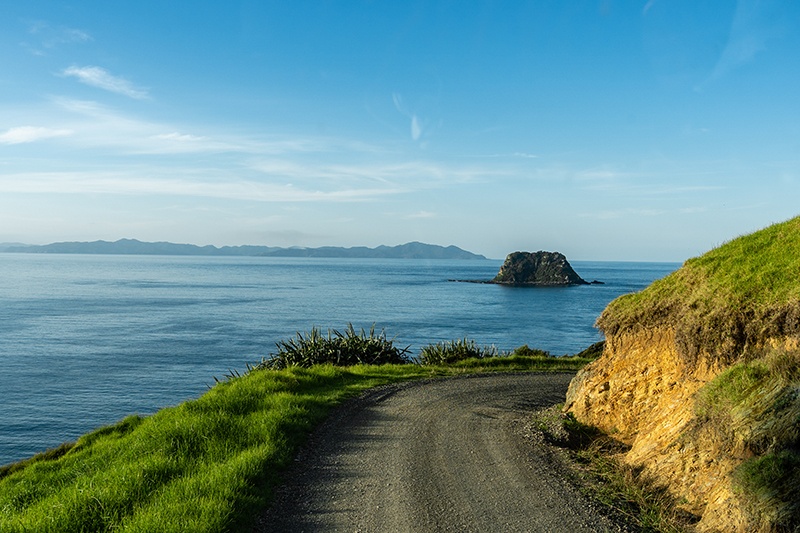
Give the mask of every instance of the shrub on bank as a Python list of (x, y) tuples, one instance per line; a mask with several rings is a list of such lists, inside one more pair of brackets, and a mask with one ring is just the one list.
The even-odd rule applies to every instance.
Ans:
[(547, 351), (539, 349), (532, 349), (526, 344), (517, 348), (512, 352), (511, 352), (510, 356), (529, 357), (549, 357), (552, 355)]
[(422, 364), (429, 365), (439, 365), (448, 364), (469, 359), (481, 359), (499, 356), (497, 348), (493, 346), (478, 346), (474, 340), (465, 338), (457, 340), (439, 342), (435, 344), (430, 344), (422, 348), (419, 359)]
[[(450, 365), (463, 363), (472, 360), (485, 360), (497, 358), (522, 359), (556, 359), (548, 351), (530, 348), (526, 343), (510, 352), (501, 352), (494, 346), (478, 345), (474, 340), (467, 338), (448, 341), (442, 341), (424, 346), (416, 360), (409, 356), (409, 349), (395, 347), (393, 339), (387, 339), (384, 329), (377, 333), (374, 324), (367, 333), (363, 328), (358, 333), (350, 323), (343, 332), (331, 329), (325, 334), (315, 326), (309, 332), (297, 332), (293, 338), (276, 342), (278, 352), (270, 355), (252, 368), (279, 370), (294, 367), (309, 368), (316, 365), (352, 366), (361, 364), (372, 365), (418, 363), (424, 365)], [(593, 345), (574, 357), (589, 359), (597, 356), (602, 350), (602, 342)]]

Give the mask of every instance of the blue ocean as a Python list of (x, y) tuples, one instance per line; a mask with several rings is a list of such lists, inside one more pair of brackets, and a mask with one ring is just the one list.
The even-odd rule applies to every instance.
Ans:
[(617, 296), (639, 290), (681, 266), (675, 263), (571, 262), (585, 280), (601, 280), (605, 284), (562, 288), (515, 288), (485, 284), (453, 282), (449, 280), (488, 280), (495, 276), (502, 261), (390, 260), (281, 258), (0, 254), (0, 364), (3, 372), (0, 407), (0, 465), (22, 459), (134, 413), (147, 414), (201, 395), (215, 380), (273, 353), (276, 342), (312, 327), (342, 329), (349, 323), (368, 330), (373, 324), (415, 355), (426, 344), (467, 337), (506, 351), (524, 344), (559, 355), (576, 353), (602, 338), (592, 324), (604, 307)]

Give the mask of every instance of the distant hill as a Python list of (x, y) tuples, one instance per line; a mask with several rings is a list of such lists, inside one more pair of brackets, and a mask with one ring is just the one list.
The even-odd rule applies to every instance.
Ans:
[(153, 255), (208, 256), (258, 256), (283, 257), (352, 258), (432, 259), (486, 259), (484, 256), (472, 253), (454, 246), (443, 246), (412, 242), (397, 246), (355, 247), (286, 248), (265, 246), (227, 246), (221, 247), (163, 242), (144, 242), (133, 239), (122, 239), (114, 242), (105, 241), (81, 242), (62, 242), (43, 245), (12, 245), (0, 246), (0, 252), (27, 253), (84, 254)]
[(487, 259), (482, 255), (475, 254), (453, 246), (444, 247), (437, 245), (433, 245), (416, 242), (395, 246), (379, 246), (375, 248), (361, 247), (344, 248), (338, 247), (303, 248), (283, 248), (267, 252), (263, 255), (282, 257), (318, 257), (363, 258), (424, 259)]
[(0, 252), (5, 252), (10, 250), (8, 249), (15, 248), (25, 247), (30, 246), (22, 243), (21, 243), (0, 243)]

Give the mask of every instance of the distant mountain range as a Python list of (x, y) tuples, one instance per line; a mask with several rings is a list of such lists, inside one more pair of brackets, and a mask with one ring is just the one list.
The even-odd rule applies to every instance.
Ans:
[(294, 247), (288, 248), (264, 246), (202, 246), (164, 242), (144, 242), (133, 239), (123, 239), (113, 242), (106, 241), (80, 242), (61, 242), (44, 245), (0, 244), (0, 252), (17, 253), (90, 254), (149, 255), (210, 256), (257, 256), (282, 257), (351, 258), (433, 259), (487, 259), (483, 255), (475, 254), (454, 246), (443, 246), (412, 242), (396, 246), (379, 246), (375, 248), (361, 247), (326, 247), (312, 248)]

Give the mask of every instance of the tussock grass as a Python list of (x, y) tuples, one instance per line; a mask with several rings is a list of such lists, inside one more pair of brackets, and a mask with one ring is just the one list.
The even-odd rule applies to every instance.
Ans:
[(424, 365), (445, 365), (455, 368), (462, 366), (473, 368), (480, 366), (486, 368), (509, 368), (521, 363), (526, 369), (535, 364), (537, 370), (550, 371), (576, 371), (602, 354), (604, 342), (595, 343), (579, 353), (572, 356), (552, 356), (548, 351), (536, 349), (523, 345), (510, 352), (501, 352), (494, 346), (480, 346), (472, 339), (465, 338), (457, 340), (441, 342), (423, 347), (420, 353), (419, 362)]
[(756, 517), (757, 523), (764, 524), (770, 531), (797, 531), (800, 525), (800, 453), (795, 449), (792, 450), (782, 450), (755, 457), (743, 463), (734, 473), (734, 480), (738, 488), (745, 496), (751, 511)]
[(456, 340), (440, 342), (435, 344), (430, 344), (422, 348), (420, 354), (419, 359), (422, 364), (429, 365), (438, 365), (454, 363), (460, 361), (497, 357), (500, 353), (495, 346), (480, 346), (473, 340), (465, 338)]
[(751, 517), (753, 530), (766, 531), (794, 531), (800, 528), (800, 351), (773, 350), (759, 359), (737, 363), (726, 370), (698, 391), (696, 404), (697, 430), (710, 431), (733, 450), (738, 450), (744, 460), (733, 473), (733, 484)]
[(328, 364), (339, 366), (347, 366), (361, 364), (371, 365), (392, 364), (403, 364), (411, 362), (407, 348), (399, 348), (394, 345), (393, 339), (388, 339), (384, 331), (377, 333), (373, 324), (368, 334), (363, 328), (357, 333), (352, 324), (348, 324), (344, 332), (329, 329), (326, 336), (316, 327), (305, 333), (298, 332), (294, 338), (277, 342), (278, 352), (263, 360), (256, 368), (282, 369), (295, 366), (308, 368), (315, 365)]
[(691, 362), (701, 353), (706, 353), (717, 362), (728, 365), (744, 357), (757, 356), (766, 338), (800, 334), (800, 216), (731, 241), (699, 257), (686, 261), (682, 268), (638, 293), (622, 296), (610, 303), (597, 320), (597, 325), (607, 336), (641, 327), (674, 326), (681, 354)]
[(295, 364), (283, 369), (253, 368), (244, 375), (232, 375), (221, 381), (201, 397), (144, 417), (134, 415), (81, 437), (74, 445), (66, 444), (55, 452), (5, 467), (0, 473), (0, 532), (123, 531), (128, 532), (175, 531), (212, 532), (246, 530), (268, 502), (282, 472), (311, 431), (336, 404), (371, 387), (404, 380), (493, 371), (577, 370), (585, 361), (574, 358), (556, 366), (554, 357), (517, 356), (462, 361), (455, 367), (416, 364), (335, 366), (319, 364), (308, 369)]

